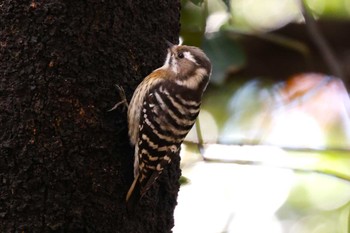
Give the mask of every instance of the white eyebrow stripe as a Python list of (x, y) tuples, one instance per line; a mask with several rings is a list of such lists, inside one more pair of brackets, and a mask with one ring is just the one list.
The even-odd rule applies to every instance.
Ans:
[(187, 51), (183, 53), (185, 58), (195, 63), (196, 64), (198, 64), (194, 57), (193, 56), (190, 52)]

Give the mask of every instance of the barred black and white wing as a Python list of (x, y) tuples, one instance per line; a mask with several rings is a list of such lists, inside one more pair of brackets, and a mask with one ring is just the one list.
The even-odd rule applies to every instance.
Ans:
[(200, 98), (188, 92), (187, 88), (169, 83), (169, 81), (164, 81), (150, 89), (143, 102), (140, 115), (140, 126), (138, 135), (138, 139), (136, 143), (138, 158), (138, 173), (132, 186), (133, 190), (128, 191), (127, 202), (133, 193), (136, 202), (146, 193), (162, 172), (165, 166), (171, 162), (172, 156), (177, 155), (180, 149), (181, 144), (195, 122), (199, 112), (200, 104)]

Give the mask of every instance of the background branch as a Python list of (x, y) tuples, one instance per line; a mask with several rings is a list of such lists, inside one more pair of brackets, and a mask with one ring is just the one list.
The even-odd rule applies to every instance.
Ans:
[(322, 56), (324, 61), (328, 67), (331, 73), (331, 74), (344, 80), (344, 73), (334, 53), (330, 47), (322, 33), (320, 31), (314, 18), (313, 17), (310, 13), (306, 5), (305, 0), (301, 0), (301, 9), (303, 16), (305, 20), (305, 24), (311, 40), (314, 42), (317, 48)]

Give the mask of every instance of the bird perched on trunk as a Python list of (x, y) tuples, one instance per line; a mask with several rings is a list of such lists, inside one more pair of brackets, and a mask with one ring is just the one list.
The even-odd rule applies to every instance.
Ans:
[(210, 61), (203, 51), (196, 47), (181, 45), (174, 45), (167, 41), (169, 47), (166, 59), (163, 66), (155, 70), (144, 79), (138, 86), (134, 93), (129, 105), (128, 112), (128, 119), (129, 135), (131, 144), (135, 146), (134, 161), (134, 180), (127, 194), (126, 198), (128, 209), (133, 208), (156, 181), (161, 174), (164, 168), (170, 163), (173, 156), (178, 156), (181, 144), (188, 133), (194, 124), (199, 113), (203, 93), (208, 85), (209, 79), (211, 72), (211, 65)]

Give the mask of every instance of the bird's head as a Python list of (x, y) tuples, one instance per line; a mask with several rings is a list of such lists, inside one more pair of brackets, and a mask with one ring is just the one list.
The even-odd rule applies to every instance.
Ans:
[(168, 47), (169, 45), (168, 51), (167, 58), (164, 65), (170, 72), (174, 74), (175, 80), (176, 83), (182, 86), (185, 86), (192, 89), (196, 89), (200, 84), (204, 82), (206, 87), (211, 71), (211, 64), (209, 59), (204, 52), (200, 49), (196, 47), (192, 46), (178, 45), (174, 45), (167, 41)]

